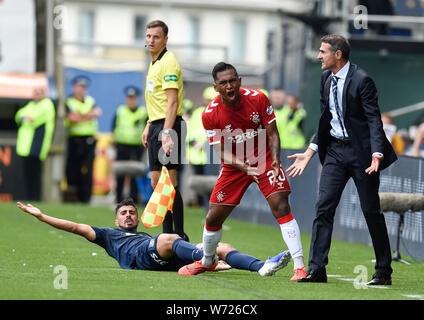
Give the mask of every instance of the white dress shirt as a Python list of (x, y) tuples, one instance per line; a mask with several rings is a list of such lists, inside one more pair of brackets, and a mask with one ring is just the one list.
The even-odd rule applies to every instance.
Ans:
[[(341, 139), (343, 139), (343, 132), (338, 118), (334, 100), (333, 89), (333, 83), (330, 78), (331, 83), (329, 97), (329, 109), (332, 116), (330, 123), (331, 127), (330, 134), (334, 137)], [(341, 120), (344, 127), (343, 116), (343, 106), (342, 102), (343, 98), (343, 90), (346, 77), (350, 66), (349, 60), (336, 74), (332, 73), (330, 77), (334, 76), (338, 77), (337, 88), (337, 93), (338, 103), (340, 110), (340, 114), (342, 118)], [(309, 147), (316, 152), (318, 152), (318, 145), (314, 143), (310, 143)], [(346, 131), (345, 133), (345, 137), (348, 138)]]
[[(332, 73), (331, 77), (335, 76), (338, 78), (337, 87), (337, 98), (338, 102), (339, 110), (341, 118), (339, 122), (334, 98), (333, 89), (334, 84), (332, 80), (331, 84), (329, 98), (329, 109), (332, 116), (330, 123), (331, 127), (330, 134), (334, 137), (340, 139), (347, 139), (348, 137), (344, 123), (343, 114), (343, 106), (342, 102), (343, 98), (343, 90), (346, 77), (350, 66), (350, 62), (349, 61), (335, 74)], [(341, 121), (345, 130), (344, 134), (341, 125), (340, 127), (340, 122)]]

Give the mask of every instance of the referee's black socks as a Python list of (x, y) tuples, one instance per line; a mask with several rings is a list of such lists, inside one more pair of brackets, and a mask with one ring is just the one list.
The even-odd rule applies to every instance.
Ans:
[(175, 233), (181, 236), (185, 241), (189, 241), (188, 236), (184, 232), (184, 209), (183, 200), (178, 186), (175, 186), (174, 188), (176, 192), (173, 207), (173, 213), (168, 212), (164, 220), (163, 225), (163, 233)]
[(183, 200), (178, 186), (176, 186), (175, 189), (176, 192), (174, 201), (173, 210), (173, 212), (174, 232), (181, 236), (184, 240), (188, 241), (188, 237), (185, 235), (184, 230), (184, 209)]

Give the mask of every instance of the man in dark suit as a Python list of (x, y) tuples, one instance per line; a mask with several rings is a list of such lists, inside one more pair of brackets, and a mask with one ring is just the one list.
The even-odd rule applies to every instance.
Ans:
[(376, 257), (375, 273), (368, 285), (391, 285), (391, 251), (384, 216), (381, 212), (378, 192), (379, 188), (379, 171), (387, 167), (397, 159), (395, 152), (384, 134), (378, 103), (376, 87), (372, 79), (360, 68), (349, 62), (350, 45), (345, 38), (335, 35), (323, 36), (317, 58), (322, 62), (322, 73), (320, 89), (320, 101), (321, 115), (317, 131), (311, 140), (311, 143), (304, 153), (293, 154), (287, 158), (296, 160), (287, 170), (290, 177), (301, 175), (313, 156), (318, 152), (322, 167), (316, 211), (316, 217), (313, 222), (313, 226), (309, 260), (308, 276), (298, 282), (327, 282), (325, 267), (328, 263), (328, 254), (330, 246), (335, 212), (348, 179), (353, 178), (359, 197), (361, 206), (371, 237)]

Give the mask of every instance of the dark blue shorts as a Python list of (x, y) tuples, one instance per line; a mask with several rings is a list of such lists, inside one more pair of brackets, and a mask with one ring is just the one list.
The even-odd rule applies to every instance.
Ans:
[(159, 254), (156, 249), (158, 235), (151, 237), (150, 241), (146, 241), (140, 245), (138, 249), (138, 253), (136, 259), (136, 269), (142, 270), (161, 271), (177, 271), (183, 266), (188, 263), (181, 260), (174, 256), (169, 259), (163, 259)]

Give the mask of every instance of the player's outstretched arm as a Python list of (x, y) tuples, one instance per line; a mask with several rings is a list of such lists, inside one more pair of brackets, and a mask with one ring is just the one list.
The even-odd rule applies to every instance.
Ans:
[(84, 237), (88, 240), (93, 241), (96, 237), (95, 231), (88, 225), (84, 224), (80, 224), (70, 221), (49, 216), (41, 212), (41, 210), (37, 208), (30, 204), (25, 205), (20, 202), (17, 202), (17, 206), (23, 211), (35, 217), (39, 220), (48, 224), (58, 229), (77, 234)]

